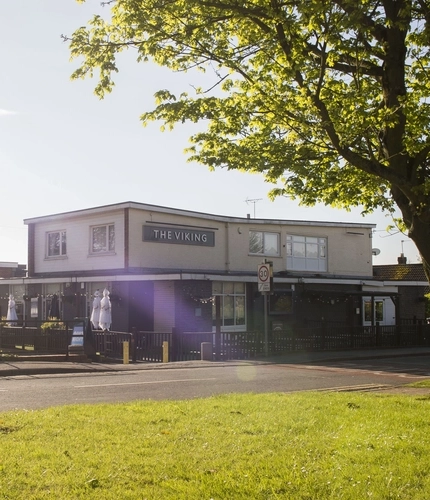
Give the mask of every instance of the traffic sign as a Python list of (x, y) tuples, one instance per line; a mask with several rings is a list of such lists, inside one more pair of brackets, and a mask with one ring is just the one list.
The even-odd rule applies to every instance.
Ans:
[(260, 264), (258, 267), (258, 291), (263, 292), (270, 292), (271, 290), (271, 268), (270, 264), (267, 264), (263, 263), (265, 264)]
[(262, 264), (258, 266), (258, 274), (259, 282), (264, 283), (268, 281), (270, 277), (270, 272), (269, 265), (267, 264)]

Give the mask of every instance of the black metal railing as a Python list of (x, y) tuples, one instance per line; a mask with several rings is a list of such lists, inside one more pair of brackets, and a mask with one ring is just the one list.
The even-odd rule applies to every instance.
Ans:
[(17, 322), (10, 322), (1, 320), (0, 323), (0, 350), (31, 353), (64, 354), (68, 354), (69, 347), (75, 325), (79, 324), (84, 326), (84, 322), (75, 320), (71, 321), (26, 321), (24, 325)]
[(123, 346), (124, 342), (129, 342), (129, 346), (130, 346), (132, 339), (131, 333), (107, 331), (100, 331), (94, 330), (92, 334), (94, 345), (93, 345), (95, 352), (102, 354), (107, 357), (116, 358), (123, 358)]
[[(132, 332), (93, 331), (84, 341), (91, 346), (91, 350), (113, 360), (122, 360), (124, 353), (124, 342), (129, 342), (129, 361), (160, 362), (166, 359), (164, 355), (167, 342), (168, 361), (201, 360), (203, 343), (212, 344), (212, 359), (220, 360), (239, 359), (249, 359), (267, 354), (274, 355), (295, 351), (314, 351), (398, 347), (409, 347), (430, 346), (430, 325), (423, 322), (401, 322), (394, 326), (352, 326), (324, 323), (310, 327), (293, 327), (282, 330), (270, 331), (265, 335), (263, 331), (232, 332), (224, 332), (217, 334), (213, 332), (156, 332), (138, 331), (134, 328)], [(0, 321), (0, 350), (11, 349), (26, 351), (53, 353), (68, 353), (68, 348), (76, 321), (63, 322), (62, 329), (52, 323), (52, 328), (47, 328), (46, 321), (43, 330), (40, 322), (17, 326)]]
[[(168, 342), (169, 349), (171, 352), (172, 344), (172, 332), (150, 332), (133, 330), (132, 357), (132, 361), (163, 362), (163, 346), (164, 342)], [(169, 352), (169, 358), (172, 359), (172, 354)]]

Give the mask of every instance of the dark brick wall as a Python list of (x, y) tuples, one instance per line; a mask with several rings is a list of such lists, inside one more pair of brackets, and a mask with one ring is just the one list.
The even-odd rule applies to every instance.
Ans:
[(0, 266), (0, 278), (4, 278), (6, 279), (16, 277), (25, 277), (26, 275), (26, 266), (24, 265), (19, 264), (15, 267), (4, 267)]
[(196, 332), (208, 332), (212, 331), (212, 303), (210, 299), (212, 295), (212, 282), (208, 281), (184, 281), (175, 281), (175, 321), (176, 327), (179, 331)]
[(425, 287), (403, 287), (399, 286), (399, 311), (400, 319), (420, 319), (424, 319), (426, 316), (424, 295), (425, 293)]
[(35, 225), (36, 224), (32, 223), (28, 225), (28, 274), (29, 276), (33, 276), (35, 272)]
[(15, 268), (5, 267), (0, 267), (0, 277), (3, 278), (7, 279), (8, 278), (14, 277)]
[(0, 320), (2, 317), (6, 317), (7, 313), (8, 304), (9, 290), (9, 286), (7, 285), (0, 285)]
[(154, 297), (153, 282), (146, 281), (144, 282), (132, 282), (128, 283), (128, 295), (124, 297), (121, 307), (125, 310), (129, 310), (129, 328), (135, 327), (139, 331), (153, 331), (154, 325)]

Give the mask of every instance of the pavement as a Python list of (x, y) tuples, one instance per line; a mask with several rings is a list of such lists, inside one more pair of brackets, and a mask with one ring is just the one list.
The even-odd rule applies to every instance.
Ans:
[(69, 356), (68, 360), (63, 356), (36, 355), (30, 354), (4, 358), (0, 358), (0, 377), (11, 377), (23, 375), (54, 374), (74, 373), (115, 372), (162, 369), (201, 368), (205, 367), (260, 364), (316, 364), (324, 362), (348, 360), (378, 359), (385, 358), (430, 355), (430, 348), (406, 348), (359, 350), (331, 351), (307, 352), (293, 352), (282, 355), (246, 360), (212, 361), (199, 361), (201, 360), (162, 363), (139, 362), (126, 364), (119, 362), (90, 362), (77, 357)]

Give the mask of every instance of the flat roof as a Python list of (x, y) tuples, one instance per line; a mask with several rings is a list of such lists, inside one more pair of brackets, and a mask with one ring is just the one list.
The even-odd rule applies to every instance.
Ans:
[(279, 219), (266, 219), (243, 217), (224, 216), (175, 208), (129, 201), (120, 203), (113, 204), (77, 210), (24, 219), (25, 225), (57, 219), (64, 219), (76, 216), (85, 215), (96, 215), (107, 211), (118, 210), (122, 210), (128, 208), (162, 213), (176, 215), (180, 215), (197, 218), (222, 222), (235, 222), (243, 224), (247, 222), (254, 224), (305, 225), (320, 226), (372, 228), (376, 227), (376, 224), (366, 223), (341, 222), (319, 221)]

